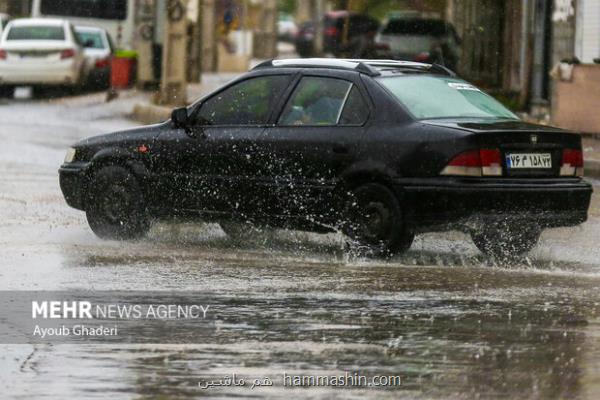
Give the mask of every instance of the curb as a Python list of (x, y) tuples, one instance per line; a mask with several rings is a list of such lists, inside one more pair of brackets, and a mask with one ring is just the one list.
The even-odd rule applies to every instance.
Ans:
[(584, 138), (589, 138), (593, 139), (600, 140), (600, 134), (598, 133), (590, 133), (582, 132), (581, 131), (580, 136)]
[(589, 160), (585, 160), (584, 167), (584, 175), (587, 176), (598, 178), (600, 178), (600, 161), (596, 160), (591, 160), (587, 159)]
[(172, 108), (153, 105), (151, 104), (141, 104), (139, 103), (134, 106), (132, 117), (134, 120), (143, 124), (153, 124), (164, 121), (170, 118)]

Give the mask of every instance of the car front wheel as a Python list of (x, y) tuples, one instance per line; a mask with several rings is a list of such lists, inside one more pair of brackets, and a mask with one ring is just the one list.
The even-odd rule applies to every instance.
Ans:
[(497, 224), (489, 224), (479, 230), (471, 232), (471, 238), (478, 249), (483, 253), (489, 256), (500, 258), (510, 258), (524, 254), (528, 252), (535, 247), (538, 242), (541, 235), (541, 228), (534, 226), (524, 226), (514, 223), (499, 223)]
[(407, 230), (403, 213), (398, 200), (394, 193), (384, 185), (376, 183), (360, 185), (352, 191), (347, 203), (343, 225), (343, 231), (349, 239), (350, 248), (355, 248), (365, 255), (384, 258), (388, 258), (406, 251), (410, 248), (414, 239), (414, 234)]
[(86, 210), (86, 216), (90, 227), (95, 234), (101, 238), (123, 240), (134, 239), (142, 237), (146, 234), (150, 226), (149, 217), (144, 202), (142, 191), (136, 178), (127, 169), (116, 166), (103, 167), (96, 173), (89, 186), (89, 193)]

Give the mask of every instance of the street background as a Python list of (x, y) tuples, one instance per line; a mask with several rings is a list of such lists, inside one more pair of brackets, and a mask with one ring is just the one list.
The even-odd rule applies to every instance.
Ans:
[[(266, 58), (298, 56), (294, 42), (276, 40), (277, 9), (287, 9), (297, 24), (334, 9), (347, 7), (382, 19), (389, 10), (409, 10), (452, 19), (464, 37), (459, 72), (506, 102), (527, 119), (555, 125), (556, 104), (572, 104), (570, 84), (588, 88), (577, 104), (596, 107), (600, 99), (595, 75), (600, 47), (589, 32), (588, 9), (599, 2), (555, 0), (548, 9), (533, 1), (456, 1), (322, 2), (203, 1), (198, 21), (210, 20), (212, 25), (195, 24), (216, 34), (214, 41), (202, 39), (194, 77), (151, 73), (144, 79), (143, 51), (139, 50), (137, 81), (111, 92), (86, 89), (73, 94), (60, 90), (30, 92), (21, 88), (0, 100), (0, 290), (136, 290), (159, 291), (195, 290), (223, 304), (219, 312), (226, 322), (214, 336), (201, 337), (200, 345), (0, 345), (0, 393), (12, 398), (186, 398), (190, 397), (321, 398), (571, 398), (592, 399), (600, 397), (600, 197), (597, 165), (600, 148), (593, 115), (574, 121), (561, 115), (558, 125), (581, 124), (588, 177), (595, 187), (589, 220), (580, 227), (548, 230), (531, 254), (506, 266), (481, 255), (466, 235), (456, 232), (419, 235), (409, 252), (386, 263), (346, 257), (341, 235), (321, 235), (284, 231), (264, 232), (245, 244), (230, 240), (216, 224), (156, 224), (144, 241), (120, 242), (100, 240), (89, 231), (84, 214), (67, 206), (59, 189), (57, 170), (69, 145), (83, 138), (163, 119), (176, 104), (193, 102)], [(328, 374), (347, 372), (403, 375), (403, 387), (386, 389), (350, 388), (283, 389), (278, 377), (283, 373)], [(233, 43), (246, 26), (261, 45), (251, 51), (229, 53), (219, 36), (225, 34), (219, 22), (239, 2), (249, 19), (231, 16)], [(251, 391), (231, 387), (202, 392), (197, 383), (233, 374), (254, 378), (268, 376), (275, 380), (275, 387)], [(571, 76), (550, 77), (550, 71), (558, 61), (579, 57)], [(9, 1), (0, 3), (12, 16), (29, 15), (32, 6), (26, 2)], [(499, 57), (495, 52), (509, 44), (514, 57)], [(522, 21), (524, 29), (493, 29)], [(256, 12), (259, 21), (273, 20), (256, 28), (250, 18)], [(525, 30), (525, 43), (507, 34)], [(537, 12), (544, 16), (542, 30), (535, 26)], [(565, 54), (555, 54), (559, 37)], [(489, 71), (491, 56), (498, 62)], [(182, 51), (176, 46), (161, 52)]]

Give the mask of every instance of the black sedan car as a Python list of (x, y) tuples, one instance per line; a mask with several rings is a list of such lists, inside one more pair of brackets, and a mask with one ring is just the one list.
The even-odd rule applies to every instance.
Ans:
[(60, 184), (68, 205), (85, 211), (91, 229), (102, 238), (127, 239), (143, 237), (154, 219), (183, 218), (219, 222), (227, 233), (240, 233), (245, 228), (266, 226), (322, 232), (341, 231), (359, 248), (378, 256), (389, 256), (409, 249), (415, 233), (458, 228), (470, 233), (479, 250), (491, 255), (520, 254), (532, 249), (544, 228), (577, 225), (586, 221), (592, 188), (582, 177), (583, 165), (580, 136), (563, 130), (525, 123), (492, 98), (441, 66), (411, 62), (358, 60), (300, 59), (268, 61), (189, 107), (174, 110), (170, 120), (158, 124), (86, 139), (72, 146), (60, 171)]

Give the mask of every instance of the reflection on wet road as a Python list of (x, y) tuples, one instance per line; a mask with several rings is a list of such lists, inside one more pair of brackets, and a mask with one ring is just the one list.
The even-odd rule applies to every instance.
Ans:
[[(282, 231), (268, 232), (255, 238), (252, 243), (234, 243), (215, 225), (156, 225), (146, 241), (123, 243), (99, 240), (90, 233), (82, 213), (67, 208), (58, 189), (56, 169), (64, 155), (64, 148), (77, 138), (131, 124), (123, 116), (128, 99), (107, 106), (95, 102), (1, 105), (0, 150), (0, 290), (191, 290), (208, 295), (217, 305), (217, 334), (200, 333), (196, 345), (0, 345), (0, 388), (18, 398), (48, 397), (103, 398), (265, 397), (322, 398), (441, 398), (598, 398), (600, 394), (600, 250), (596, 244), (600, 233), (600, 215), (596, 196), (593, 217), (583, 227), (547, 231), (531, 256), (511, 265), (499, 265), (481, 255), (463, 234), (455, 233), (419, 236), (409, 254), (387, 263), (346, 258), (338, 235), (324, 236)], [(357, 371), (366, 375), (402, 375), (403, 386), (391, 388), (282, 388), (283, 374), (339, 374)], [(249, 378), (269, 376), (276, 385), (255, 389), (228, 387), (200, 390), (198, 383), (233, 374)]]

